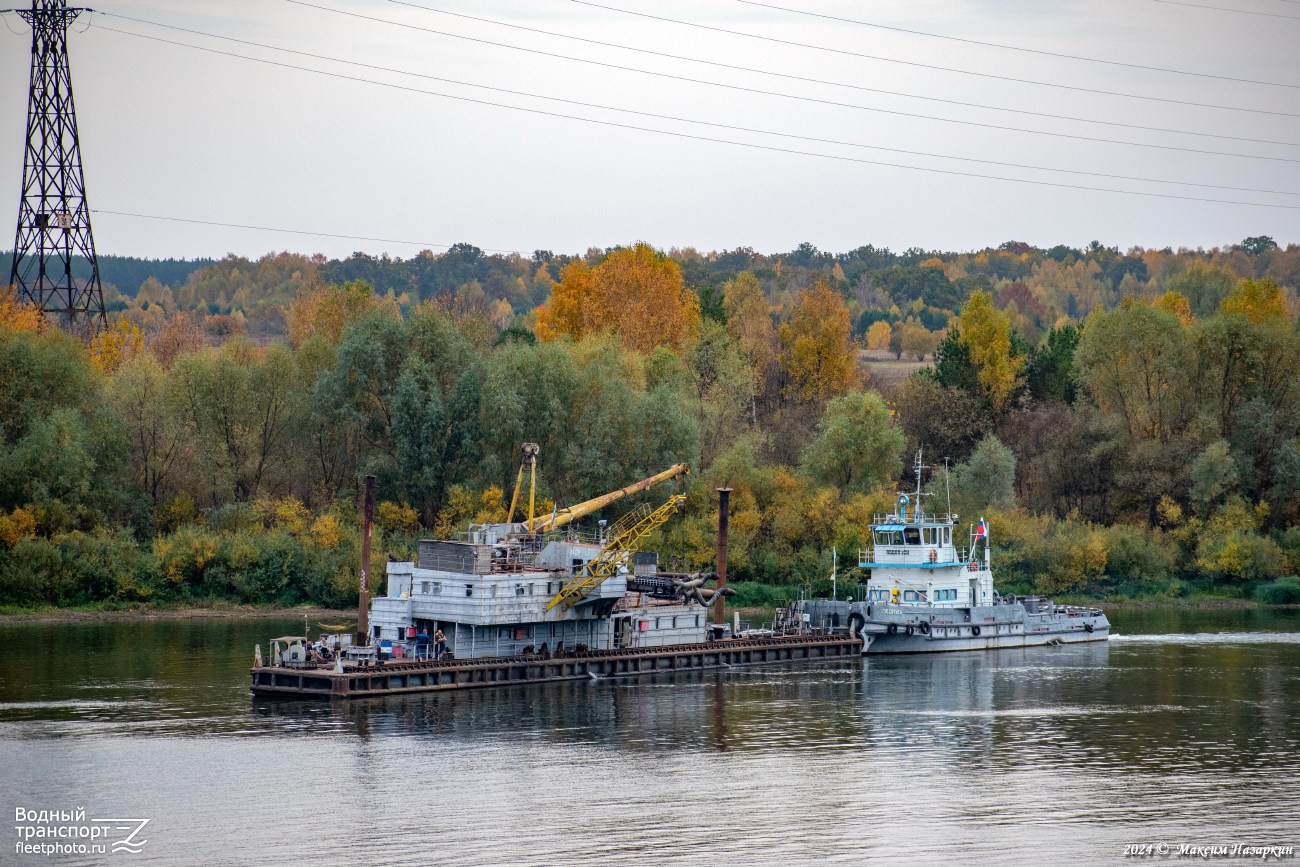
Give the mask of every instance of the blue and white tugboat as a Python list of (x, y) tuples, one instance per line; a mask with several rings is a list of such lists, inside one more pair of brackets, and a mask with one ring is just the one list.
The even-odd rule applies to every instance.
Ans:
[(871, 528), (871, 544), (859, 552), (859, 566), (870, 571), (863, 598), (857, 601), (807, 600), (796, 603), (808, 628), (830, 631), (845, 627), (863, 639), (862, 653), (896, 653), (988, 649), (1107, 640), (1111, 624), (1100, 609), (1058, 605), (1034, 596), (1002, 596), (993, 588), (988, 527), (983, 519), (967, 526), (967, 540), (961, 540), (957, 514), (929, 514), (922, 508), (921, 457), (919, 451), (915, 463), (917, 490), (914, 496), (899, 495), (896, 513), (875, 516)]

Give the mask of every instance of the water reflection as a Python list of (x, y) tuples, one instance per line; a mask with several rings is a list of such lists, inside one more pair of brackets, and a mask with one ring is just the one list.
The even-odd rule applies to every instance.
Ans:
[(9, 658), (0, 672), (0, 773), (16, 803), (83, 804), (89, 793), (157, 819), (156, 846), (138, 858), (141, 863), (301, 863), (304, 857), (349, 864), (434, 863), (797, 863), (826, 859), (969, 860), (1000, 864), (1118, 862), (1122, 843), (1165, 836), (1288, 842), (1300, 823), (1300, 651), (1290, 615), (1272, 616), (1252, 632), (1222, 636), (1224, 617), (1179, 618), (1187, 635), (1152, 634), (1169, 618), (1133, 616), (1112, 642), (1068, 647), (890, 657), (507, 687), (329, 703), (249, 698), (246, 680), (253, 642), (300, 627), (299, 621), (207, 621), (0, 629)]

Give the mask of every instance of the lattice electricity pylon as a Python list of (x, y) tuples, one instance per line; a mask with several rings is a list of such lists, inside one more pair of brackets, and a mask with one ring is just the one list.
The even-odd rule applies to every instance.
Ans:
[[(4, 10), (17, 12), (32, 28), (32, 56), (27, 133), (22, 192), (10, 280), (22, 298), (39, 306), (42, 311), (74, 325), (82, 315), (90, 326), (97, 329), (106, 323), (102, 289), (85, 192), (67, 49), (67, 27), (84, 9), (66, 7), (66, 0), (33, 0), (31, 9)], [(79, 281), (72, 278), (72, 260), (77, 254), (88, 260), (91, 276)]]

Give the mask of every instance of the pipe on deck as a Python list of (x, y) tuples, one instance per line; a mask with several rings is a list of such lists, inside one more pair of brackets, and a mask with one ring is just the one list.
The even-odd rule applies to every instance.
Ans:
[(688, 464), (678, 464), (661, 473), (615, 491), (536, 519), (524, 525), (530, 533), (540, 533), (553, 530), (598, 510), (618, 500), (644, 490), (657, 484), (690, 473)]

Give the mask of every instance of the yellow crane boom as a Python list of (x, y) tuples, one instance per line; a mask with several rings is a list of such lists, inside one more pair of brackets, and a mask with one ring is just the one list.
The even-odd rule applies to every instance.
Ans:
[(546, 611), (562, 603), (568, 609), (582, 599), (594, 588), (626, 567), (630, 556), (649, 533), (669, 519), (673, 513), (683, 506), (687, 497), (683, 495), (673, 495), (667, 502), (652, 511), (648, 505), (643, 505), (623, 516), (609, 529), (609, 539), (597, 556), (588, 562), (547, 604)]
[(689, 474), (689, 464), (678, 464), (663, 472), (618, 490), (553, 513), (552, 515), (543, 515), (529, 521), (526, 525), (530, 533), (541, 533), (556, 529), (568, 523), (600, 509), (618, 500), (646, 489), (661, 482)]

